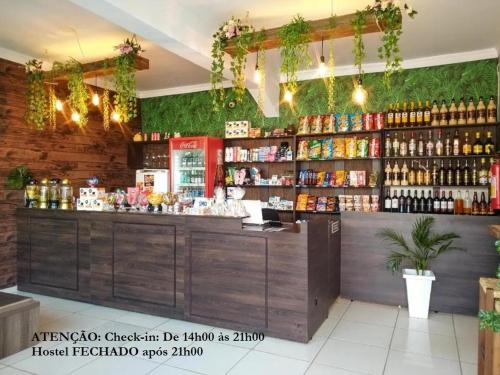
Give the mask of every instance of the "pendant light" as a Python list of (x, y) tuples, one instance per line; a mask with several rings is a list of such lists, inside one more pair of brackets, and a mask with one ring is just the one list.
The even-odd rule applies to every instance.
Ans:
[(60, 99), (56, 99), (55, 104), (55, 109), (60, 112), (61, 111), (63, 110), (63, 104), (61, 100)]
[[(100, 100), (99, 96), (96, 91), (96, 93), (93, 94), (92, 98), (92, 102), (95, 107), (99, 106)], [(95, 84), (94, 86), (96, 89), (97, 85), (97, 74), (95, 77)]]
[(71, 120), (76, 123), (79, 123), (81, 118), (81, 117), (79, 113), (75, 111), (73, 111), (71, 115)]
[(366, 103), (367, 97), (367, 92), (363, 87), (362, 83), (362, 79), (359, 77), (355, 86), (354, 90), (352, 94), (352, 98), (353, 102), (361, 106), (362, 106)]
[(111, 119), (115, 122), (120, 122), (120, 117), (121, 117), (119, 113), (117, 111), (113, 111), (111, 115)]
[(293, 93), (288, 89), (286, 89), (284, 95), (284, 100), (289, 103), (291, 104), (293, 100)]
[(254, 74), (254, 81), (256, 84), (260, 84), (261, 80), (261, 75), (260, 70), (258, 64), (259, 55), (259, 51), (257, 51), (256, 56), (256, 62)]
[(326, 71), (327, 71), (325, 62), (324, 51), (324, 40), (322, 37), (321, 44), (321, 54), (320, 61), (318, 69), (319, 76), (321, 77), (325, 77), (326, 75)]

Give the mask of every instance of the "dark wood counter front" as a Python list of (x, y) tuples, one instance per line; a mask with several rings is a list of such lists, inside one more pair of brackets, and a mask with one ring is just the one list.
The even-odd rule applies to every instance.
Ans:
[(234, 329), (260, 331), (270, 335), (304, 342), (309, 340), (328, 314), (328, 308), (340, 292), (340, 226), (337, 220), (326, 220), (310, 224), (291, 225), (281, 232), (261, 232), (242, 230), (241, 219), (234, 218), (103, 212), (57, 211), (34, 209), (18, 209), (18, 288), (23, 290), (136, 311), (189, 320)]

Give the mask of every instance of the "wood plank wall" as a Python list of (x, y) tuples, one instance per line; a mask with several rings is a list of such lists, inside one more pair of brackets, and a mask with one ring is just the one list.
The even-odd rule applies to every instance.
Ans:
[[(6, 176), (12, 168), (25, 164), (32, 170), (38, 180), (45, 176), (66, 177), (72, 181), (76, 196), (78, 187), (85, 186), (85, 179), (93, 174), (99, 176), (103, 185), (108, 189), (116, 187), (125, 187), (134, 185), (134, 171), (127, 168), (127, 143), (131, 138), (133, 133), (140, 129), (140, 118), (135, 119), (132, 123), (122, 127), (112, 123), (109, 132), (104, 131), (100, 111), (92, 108), (89, 113), (89, 121), (85, 130), (81, 130), (69, 121), (70, 112), (66, 105), (64, 114), (58, 114), (56, 130), (38, 131), (30, 128), (24, 121), (26, 105), (25, 100), (26, 80), (23, 66), (0, 58), (0, 288), (16, 284), (16, 240), (15, 207), (22, 203), (22, 193), (17, 191), (8, 191), (5, 186)], [(65, 96), (64, 89), (58, 89), (58, 95)]]

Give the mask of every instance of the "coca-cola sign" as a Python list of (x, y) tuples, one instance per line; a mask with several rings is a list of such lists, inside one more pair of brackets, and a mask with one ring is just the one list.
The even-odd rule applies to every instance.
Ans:
[(193, 140), (194, 141), (184, 141), (179, 144), (179, 149), (194, 149), (198, 148), (197, 141)]

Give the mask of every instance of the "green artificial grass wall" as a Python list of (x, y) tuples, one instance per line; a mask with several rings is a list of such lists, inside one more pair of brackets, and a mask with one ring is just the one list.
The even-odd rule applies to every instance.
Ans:
[[(142, 129), (146, 132), (157, 131), (174, 133), (179, 132), (183, 135), (202, 135), (223, 136), (225, 121), (232, 120), (250, 120), (253, 126), (268, 129), (279, 127), (285, 127), (290, 123), (296, 124), (299, 115), (321, 114), (328, 113), (325, 81), (320, 79), (299, 82), (299, 90), (294, 99), (293, 109), (286, 103), (280, 104), (280, 118), (264, 118), (258, 113), (256, 101), (247, 93), (242, 103), (231, 109), (226, 106), (218, 112), (213, 112), (211, 98), (208, 91), (143, 99), (141, 105)], [(497, 95), (497, 59), (404, 70), (393, 77), (391, 89), (387, 90), (382, 81), (383, 73), (365, 74), (363, 83), (369, 95), (365, 111), (374, 112), (385, 111), (389, 104), (397, 101), (446, 99), (448, 104), (452, 97), (456, 98), (473, 96), (476, 102), (479, 96), (488, 97)], [(362, 109), (352, 103), (351, 98), (354, 76), (344, 76), (336, 78), (335, 96), (337, 113), (349, 113), (358, 112)], [(228, 89), (226, 102), (232, 99), (232, 91)]]

